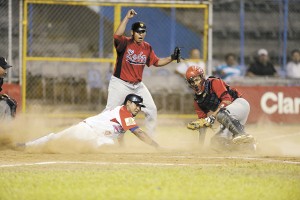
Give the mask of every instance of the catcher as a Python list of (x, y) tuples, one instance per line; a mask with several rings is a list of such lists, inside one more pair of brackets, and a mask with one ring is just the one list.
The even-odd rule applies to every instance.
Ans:
[[(6, 94), (0, 94), (0, 123), (5, 120), (9, 120), (15, 117), (17, 105), (17, 102), (12, 98)], [(2, 87), (4, 78), (6, 76), (7, 72), (6, 70), (11, 67), (13, 66), (9, 65), (4, 57), (0, 57), (0, 92), (2, 91)]]
[(244, 129), (244, 126), (247, 120), (250, 110), (250, 106), (246, 99), (242, 98), (241, 93), (235, 89), (228, 86), (221, 78), (211, 77), (205, 79), (204, 72), (199, 66), (190, 66), (186, 73), (186, 79), (189, 85), (194, 91), (194, 107), (199, 119), (189, 123), (186, 128), (194, 130), (212, 126), (216, 119), (221, 125), (220, 129), (216, 134), (211, 141), (213, 148), (219, 147), (224, 148), (230, 148), (233, 146), (238, 146), (244, 144), (254, 144), (254, 140), (253, 136), (246, 133)]

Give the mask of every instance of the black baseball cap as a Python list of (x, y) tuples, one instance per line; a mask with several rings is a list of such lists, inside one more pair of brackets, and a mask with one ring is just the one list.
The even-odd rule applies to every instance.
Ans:
[(139, 21), (132, 24), (131, 30), (135, 32), (142, 31), (144, 31), (142, 30), (146, 31), (146, 26), (144, 22)]
[(12, 66), (8, 64), (6, 59), (4, 57), (0, 57), (0, 65), (3, 69), (7, 69), (11, 67), (12, 67)]
[(125, 99), (124, 104), (125, 105), (128, 100), (135, 103), (137, 105), (141, 107), (146, 107), (143, 103), (143, 98), (141, 96), (134, 94), (128, 94)]

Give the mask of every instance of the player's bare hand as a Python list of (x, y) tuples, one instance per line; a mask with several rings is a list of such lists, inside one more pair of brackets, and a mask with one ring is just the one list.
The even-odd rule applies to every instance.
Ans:
[(128, 20), (129, 19), (135, 16), (136, 15), (138, 14), (133, 10), (135, 9), (132, 9), (128, 11), (126, 17), (127, 15)]

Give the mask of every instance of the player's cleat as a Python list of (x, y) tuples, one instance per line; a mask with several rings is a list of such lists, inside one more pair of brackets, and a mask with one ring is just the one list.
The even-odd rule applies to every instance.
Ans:
[(253, 136), (249, 134), (240, 134), (236, 136), (232, 139), (232, 142), (235, 144), (254, 143), (254, 141), (255, 141)]

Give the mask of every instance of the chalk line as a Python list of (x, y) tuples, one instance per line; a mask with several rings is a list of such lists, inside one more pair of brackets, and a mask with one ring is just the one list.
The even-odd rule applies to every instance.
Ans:
[[(153, 163), (149, 162), (145, 163), (145, 162), (141, 163), (137, 162), (120, 162), (122, 163), (114, 162), (93, 162), (71, 161), (49, 161), (47, 162), (23, 163), (9, 164), (4, 164), (0, 165), (0, 168), (11, 167), (27, 166), (42, 165), (64, 164), (80, 164), (101, 165), (132, 165), (153, 166), (221, 166), (225, 164), (218, 164), (196, 163), (188, 163), (190, 164), (184, 163)], [(210, 157), (188, 156), (168, 156), (170, 159), (170, 157), (175, 158), (185, 158), (212, 159), (216, 159), (247, 160), (258, 161), (262, 161), (266, 163), (272, 163), (291, 164), (300, 165), (300, 161), (293, 161), (281, 160), (265, 158), (247, 157), (236, 157), (232, 156), (228, 157)]]

